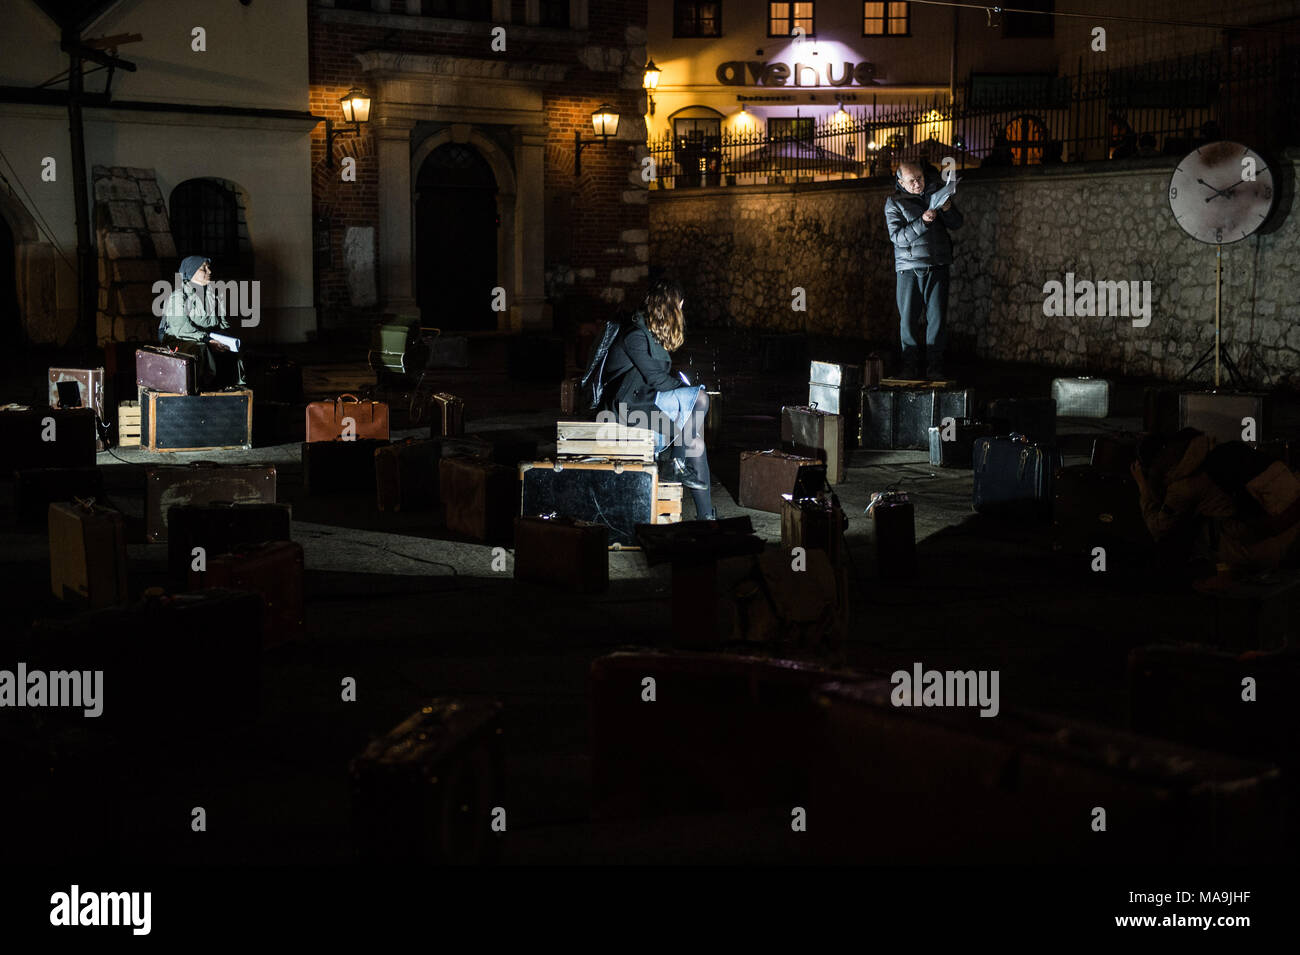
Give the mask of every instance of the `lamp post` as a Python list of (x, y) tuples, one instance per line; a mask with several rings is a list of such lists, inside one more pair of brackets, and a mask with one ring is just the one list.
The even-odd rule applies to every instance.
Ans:
[(650, 117), (655, 115), (655, 102), (652, 94), (657, 87), (662, 71), (657, 67), (651, 58), (644, 67), (643, 82), (643, 88), (647, 91), (648, 99), (648, 109)]
[(331, 169), (334, 165), (332, 146), (335, 136), (345, 133), (360, 134), (361, 125), (368, 122), (371, 109), (371, 98), (366, 92), (353, 87), (341, 98), (340, 103), (345, 122), (336, 128), (331, 119), (326, 118), (326, 144), (327, 164)]
[(575, 178), (580, 177), (581, 165), (581, 150), (587, 146), (598, 144), (603, 146), (607, 144), (609, 137), (616, 134), (619, 123), (619, 116), (614, 107), (607, 104), (603, 104), (591, 114), (594, 132), (598, 139), (582, 140), (580, 130), (575, 130)]

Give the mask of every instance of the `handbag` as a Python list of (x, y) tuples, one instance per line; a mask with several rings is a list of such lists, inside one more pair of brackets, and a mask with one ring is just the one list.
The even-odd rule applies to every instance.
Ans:
[(593, 351), (583, 375), (579, 381), (579, 386), (586, 397), (588, 410), (594, 411), (600, 409), (606, 383), (604, 379), (604, 368), (609, 350), (623, 328), (620, 322), (608, 321), (605, 325), (599, 341)]
[(383, 402), (361, 400), (351, 394), (344, 394), (331, 401), (319, 401), (308, 403), (306, 407), (306, 438), (307, 442), (335, 440), (341, 438), (345, 429), (344, 419), (351, 419), (354, 437), (390, 440), (389, 407)]

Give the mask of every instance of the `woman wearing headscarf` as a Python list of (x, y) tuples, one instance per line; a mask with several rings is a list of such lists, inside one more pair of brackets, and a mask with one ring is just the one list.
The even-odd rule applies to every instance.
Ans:
[(198, 255), (190, 255), (183, 259), (179, 270), (180, 284), (167, 299), (158, 329), (160, 343), (177, 346), (177, 350), (193, 356), (196, 361), (196, 377), (202, 387), (243, 383), (242, 365), (232, 356), (217, 354), (226, 352), (224, 346), (210, 341), (210, 332), (229, 332), (231, 327), (226, 311), (224, 297), (214, 288), (210, 258)]

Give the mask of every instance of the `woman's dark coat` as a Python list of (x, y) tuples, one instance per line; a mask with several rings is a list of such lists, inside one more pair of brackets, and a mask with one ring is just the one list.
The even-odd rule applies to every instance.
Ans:
[(602, 402), (605, 408), (616, 409), (621, 403), (630, 411), (653, 411), (655, 393), (684, 386), (672, 372), (672, 363), (670, 354), (648, 329), (644, 313), (638, 310), (626, 324), (624, 330), (611, 346), (606, 361), (604, 372), (606, 388)]

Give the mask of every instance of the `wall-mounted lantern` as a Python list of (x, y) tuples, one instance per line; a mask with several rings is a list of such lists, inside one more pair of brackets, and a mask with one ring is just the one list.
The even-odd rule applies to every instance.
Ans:
[(594, 133), (599, 138), (590, 140), (582, 140), (580, 131), (575, 130), (575, 178), (580, 177), (580, 164), (581, 152), (586, 146), (598, 144), (605, 146), (610, 136), (616, 135), (619, 123), (619, 115), (613, 106), (603, 104), (591, 114)]
[(651, 58), (644, 67), (643, 82), (643, 87), (647, 92), (649, 103), (649, 115), (653, 116), (655, 113), (655, 104), (653, 93), (657, 88), (662, 70), (657, 67)]
[(335, 136), (345, 133), (360, 134), (361, 125), (369, 121), (372, 101), (368, 93), (353, 87), (341, 98), (340, 103), (345, 122), (336, 128), (332, 120), (326, 118), (326, 147), (327, 165), (332, 168), (334, 164), (332, 144)]

